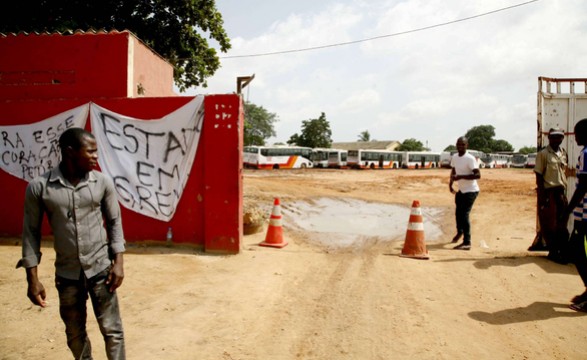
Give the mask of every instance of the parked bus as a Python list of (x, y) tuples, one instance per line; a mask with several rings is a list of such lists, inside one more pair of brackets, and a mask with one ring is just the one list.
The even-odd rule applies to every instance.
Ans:
[(511, 163), (512, 155), (508, 154), (503, 154), (489, 153), (491, 154), (486, 154), (481, 158), (482, 164), (484, 168), (508, 168)]
[(304, 168), (308, 168), (312, 167), (312, 161), (310, 160), (312, 149), (307, 147), (285, 146), (245, 146), (243, 154), (243, 163), (246, 168), (265, 169), (283, 169)]
[(312, 161), (314, 169), (315, 168), (327, 168), (328, 166), (328, 159), (329, 153), (332, 149), (322, 148), (313, 148), (311, 152), (310, 160)]
[(439, 166), (440, 158), (440, 153), (435, 152), (417, 151), (405, 151), (402, 155), (402, 168), (407, 169), (433, 168), (437, 168)]
[(536, 160), (537, 153), (530, 153), (532, 154), (528, 154), (527, 157), (526, 168), (534, 168)]
[(439, 166), (445, 168), (450, 168), (450, 165), (453, 153), (452, 153), (449, 151), (445, 151), (441, 153), (440, 156)]
[[(449, 152), (445, 152), (441, 153), (440, 158), (440, 166), (443, 167), (450, 168), (450, 166), (451, 160), (453, 155), (459, 151), (456, 150), (452, 150)], [(483, 166), (481, 158), (486, 154), (480, 151), (471, 149), (467, 149), (467, 152), (474, 156), (477, 162), (477, 167), (481, 167)]]
[(402, 152), (383, 150), (370, 150), (361, 149), (357, 150), (348, 150), (348, 154), (347, 163), (348, 167), (359, 169), (366, 169), (385, 168), (396, 169), (401, 166), (402, 156)]
[(328, 154), (328, 167), (331, 168), (346, 168), (347, 166), (348, 151), (346, 150), (334, 149), (330, 149), (329, 153)]
[(511, 167), (516, 168), (525, 168), (527, 164), (528, 160), (528, 156), (526, 154), (518, 153), (514, 153), (512, 157), (511, 163)]

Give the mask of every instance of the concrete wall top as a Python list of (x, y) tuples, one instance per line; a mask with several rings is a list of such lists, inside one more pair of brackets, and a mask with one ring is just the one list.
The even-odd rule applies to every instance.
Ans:
[(174, 79), (174, 69), (170, 64), (136, 38), (130, 37), (131, 45), (129, 48), (132, 52), (128, 69), (130, 74), (128, 83), (130, 96), (134, 97), (173, 96), (177, 96), (173, 89)]
[(72, 35), (52, 34), (14, 34), (0, 36), (0, 99), (46, 99), (99, 97), (174, 96), (173, 87), (173, 67), (145, 45), (129, 31), (115, 32), (98, 32), (76, 33)]

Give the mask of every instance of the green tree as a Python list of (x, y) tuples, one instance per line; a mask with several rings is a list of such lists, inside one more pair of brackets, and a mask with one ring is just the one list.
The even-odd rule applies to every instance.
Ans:
[(97, 1), (75, 0), (21, 0), (0, 12), (0, 33), (19, 32), (64, 32), (77, 30), (103, 29), (107, 31), (116, 30), (129, 30), (173, 65), (175, 82), (181, 91), (192, 86), (206, 86), (206, 79), (214, 74), (221, 65), (215, 49), (210, 47), (206, 38), (216, 41), (221, 51), (225, 52), (231, 47), (229, 39), (224, 29), (222, 15), (217, 11), (215, 0), (186, 0), (182, 1), (162, 0), (105, 0)]
[(268, 112), (264, 107), (255, 105), (247, 101), (244, 106), (244, 114), (245, 118), (244, 131), (244, 146), (253, 145), (265, 145), (265, 140), (272, 136), (276, 135), (273, 125), (278, 119), (276, 114)]
[(504, 140), (498, 139), (494, 139), (495, 133), (495, 128), (491, 125), (481, 125), (469, 129), (465, 135), (468, 139), (469, 148), (487, 153), (493, 153), (503, 151), (512, 151), (514, 150), (513, 146)]
[(514, 150), (513, 146), (508, 142), (504, 140), (494, 140), (491, 145), (492, 152), (513, 152)]
[(468, 147), (471, 149), (478, 150), (487, 153), (491, 153), (491, 144), (495, 135), (495, 128), (491, 125), (481, 125), (469, 129), (465, 135), (468, 140)]
[(294, 133), (287, 142), (290, 145), (294, 144), (300, 146), (315, 148), (330, 148), (332, 143), (331, 137), (332, 133), (329, 122), (327, 120), (324, 112), (322, 112), (319, 118), (302, 121), (302, 127), (301, 134)]
[(536, 153), (537, 151), (537, 147), (533, 146), (525, 146), (521, 148), (517, 151), (523, 154), (527, 154)]
[(363, 142), (367, 142), (371, 140), (371, 138), (370, 134), (368, 130), (366, 130), (362, 132), (358, 135), (358, 140), (356, 141)]
[(449, 152), (455, 150), (457, 150), (455, 145), (452, 145), (452, 144), (448, 146), (442, 151), (447, 152)]
[(302, 140), (299, 134), (295, 133), (296, 134), (293, 134), (287, 142), (287, 144), (292, 145), (301, 146)]
[(419, 141), (413, 138), (408, 138), (410, 139), (405, 139), (400, 145), (397, 150), (400, 151), (424, 151), (425, 149), (422, 143), (422, 142)]

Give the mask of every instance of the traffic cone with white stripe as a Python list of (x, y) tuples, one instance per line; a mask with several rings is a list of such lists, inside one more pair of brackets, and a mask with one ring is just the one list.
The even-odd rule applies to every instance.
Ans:
[(414, 200), (412, 206), (403, 249), (402, 250), (401, 257), (405, 257), (421, 259), (429, 259), (428, 252), (426, 248), (423, 224), (423, 218), (419, 200)]
[(265, 240), (258, 245), (263, 246), (282, 248), (288, 244), (283, 238), (282, 220), (280, 202), (278, 198), (275, 198), (273, 210), (271, 215), (269, 224)]

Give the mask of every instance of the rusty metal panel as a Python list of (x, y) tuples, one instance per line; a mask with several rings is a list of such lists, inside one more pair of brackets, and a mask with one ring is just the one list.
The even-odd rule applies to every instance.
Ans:
[[(555, 79), (557, 78), (538, 77), (538, 84), (537, 115), (537, 146), (538, 150), (549, 144), (547, 138), (549, 129), (557, 127), (565, 131), (565, 138), (560, 146), (566, 149), (568, 154), (569, 168), (567, 172), (567, 180), (568, 185), (566, 190), (567, 198), (571, 198), (575, 188), (575, 169), (581, 149), (575, 142), (574, 129), (575, 124), (582, 119), (587, 118), (587, 79), (583, 78)], [(541, 236), (540, 232), (538, 218), (537, 221), (537, 234), (535, 244)], [(572, 216), (568, 224), (569, 230), (572, 230)]]
[(546, 138), (549, 129), (557, 127), (563, 129), (567, 133), (570, 129), (568, 128), (570, 99), (568, 98), (554, 97), (552, 98), (545, 98), (544, 101), (542, 127), (541, 135), (543, 136), (543, 144), (547, 145)]
[[(539, 77), (538, 105), (538, 110), (537, 144), (538, 150), (548, 144), (547, 136), (549, 128), (558, 127), (565, 131), (565, 138), (561, 146), (565, 148), (569, 155), (569, 165), (573, 168), (576, 164), (576, 160), (580, 151), (576, 144), (574, 136), (574, 125), (580, 120), (587, 117), (587, 79), (582, 78), (562, 79)], [(574, 181), (570, 179), (573, 184), (572, 189), (574, 191)]]

